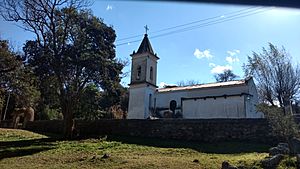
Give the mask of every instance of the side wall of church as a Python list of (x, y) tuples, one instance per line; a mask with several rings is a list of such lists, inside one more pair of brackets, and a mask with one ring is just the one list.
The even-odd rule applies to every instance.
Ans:
[[(247, 85), (241, 85), (226, 87), (211, 88), (188, 90), (180, 91), (158, 92), (156, 95), (156, 110), (160, 112), (163, 116), (163, 112), (169, 109), (170, 102), (175, 99), (177, 106), (176, 113), (181, 113), (184, 118), (262, 118), (261, 114), (258, 114), (255, 109), (255, 105), (257, 102), (257, 94), (255, 85), (251, 83)], [(254, 95), (251, 97), (244, 95), (239, 95), (242, 93), (248, 93)], [(236, 96), (219, 97), (223, 95), (238, 95)], [(198, 97), (216, 97), (203, 99)]]
[(241, 96), (231, 96), (226, 98), (222, 97), (215, 98), (199, 99), (191, 99), (185, 100), (182, 102), (183, 118), (189, 119), (200, 118), (208, 119), (211, 118), (245, 118), (246, 116), (244, 101), (245, 96)]
[(251, 96), (246, 97), (245, 104), (246, 102), (246, 106), (247, 118), (263, 118), (264, 116), (262, 112), (257, 112), (256, 107), (256, 106), (259, 102), (258, 100), (258, 96), (257, 89), (253, 80), (254, 79), (250, 79), (248, 82), (248, 86), (249, 94), (251, 94)]

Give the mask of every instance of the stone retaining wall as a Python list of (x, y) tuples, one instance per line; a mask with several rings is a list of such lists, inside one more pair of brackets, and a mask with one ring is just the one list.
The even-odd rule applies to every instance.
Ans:
[[(188, 140), (208, 142), (227, 141), (245, 141), (268, 142), (274, 141), (274, 138), (271, 134), (267, 121), (264, 119), (195, 119), (191, 120), (185, 119), (161, 119), (157, 120), (107, 120), (85, 121), (76, 121), (77, 130), (80, 136), (114, 135), (144, 137), (168, 139)], [(62, 121), (55, 120), (51, 121), (36, 121), (28, 124), (27, 129), (38, 132), (62, 133), (63, 125)]]

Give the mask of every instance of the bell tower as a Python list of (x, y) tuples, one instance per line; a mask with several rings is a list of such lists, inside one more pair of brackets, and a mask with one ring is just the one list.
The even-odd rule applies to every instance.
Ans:
[(131, 80), (129, 86), (129, 102), (128, 115), (128, 119), (144, 119), (148, 118), (153, 107), (153, 100), (157, 86), (156, 87), (157, 71), (157, 64), (158, 56), (154, 52), (148, 38), (147, 31), (147, 26), (146, 29), (146, 33), (136, 53), (135, 50), (130, 56), (132, 57), (131, 72)]

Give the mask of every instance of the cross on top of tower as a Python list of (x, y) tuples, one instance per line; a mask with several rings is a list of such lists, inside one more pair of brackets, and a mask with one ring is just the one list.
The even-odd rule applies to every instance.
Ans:
[(147, 25), (144, 26), (145, 30), (146, 35), (149, 29)]

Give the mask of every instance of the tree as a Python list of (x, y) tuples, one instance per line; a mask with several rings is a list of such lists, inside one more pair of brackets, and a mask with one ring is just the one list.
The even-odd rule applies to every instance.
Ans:
[(124, 86), (119, 85), (118, 89), (115, 89), (118, 91), (118, 95), (114, 96), (110, 95), (111, 94), (106, 91), (102, 91), (98, 89), (96, 85), (92, 84), (88, 84), (84, 89), (80, 98), (80, 102), (75, 113), (75, 117), (79, 119), (90, 120), (95, 120), (103, 118), (125, 118), (127, 113), (128, 106), (129, 94), (127, 88), (122, 87)]
[(33, 32), (36, 36), (35, 41), (28, 41), (24, 49), (26, 59), (33, 69), (41, 81), (50, 77), (54, 77), (53, 82), (57, 83), (57, 93), (64, 120), (64, 134), (65, 138), (71, 138), (74, 127), (73, 113), (79, 102), (80, 95), (87, 84), (93, 83), (104, 90), (109, 91), (112, 95), (115, 94), (115, 87), (119, 84), (121, 71), (124, 65), (115, 58), (115, 48), (114, 43), (116, 36), (113, 28), (104, 24), (102, 20), (92, 15), (90, 11), (81, 8), (85, 5), (85, 1), (79, 0), (72, 0), (68, 1), (62, 0), (38, 0), (34, 1), (28, 0), (21, 1), (5, 0), (2, 4), (2, 9), (4, 9), (3, 17), (9, 21), (22, 21), (24, 29)]
[[(0, 110), (2, 110), (4, 102), (5, 102), (5, 88), (6, 86), (4, 81), (7, 79), (7, 74), (12, 71), (16, 69), (16, 68), (19, 64), (13, 55), (13, 54), (9, 49), (8, 42), (4, 40), (0, 40)], [(1, 122), (2, 115), (1, 113), (0, 120)]]
[(18, 67), (20, 63), (9, 49), (8, 41), (2, 40), (0, 40), (0, 113), (1, 111), (0, 118), (0, 122), (2, 118), (2, 112), (3, 106), (5, 102), (5, 97), (7, 85), (6, 83), (8, 78), (9, 73), (13, 71)]
[(239, 77), (240, 76), (235, 75), (232, 71), (232, 70), (227, 69), (222, 73), (221, 73), (214, 75), (215, 78), (217, 82), (224, 82), (231, 81)]
[(7, 72), (8, 73), (11, 72), (17, 69), (21, 63), (21, 59), (14, 53), (9, 49), (9, 45), (8, 41), (0, 39), (0, 73), (1, 77), (5, 76)]
[(290, 149), (292, 150), (291, 144), (291, 140), (296, 137), (297, 139), (300, 135), (299, 130), (299, 126), (295, 121), (294, 117), (290, 114), (284, 114), (283, 110), (282, 109), (277, 107), (278, 106), (271, 106), (264, 104), (260, 104), (256, 107), (258, 111), (263, 112), (269, 123), (272, 129), (273, 134), (278, 137), (282, 138), (289, 143)]
[(248, 63), (244, 66), (245, 76), (253, 76), (257, 82), (258, 92), (262, 101), (270, 104), (274, 106), (277, 101), (284, 110), (285, 113), (287, 108), (290, 106), (292, 99), (296, 99), (297, 94), (299, 94), (300, 80), (300, 70), (299, 65), (293, 65), (291, 59), (290, 55), (286, 52), (284, 48), (280, 49), (273, 45), (274, 44), (269, 43), (269, 49), (263, 48), (262, 53), (253, 52), (252, 57), (248, 56)]
[(88, 85), (84, 88), (81, 96), (80, 99), (79, 106), (78, 104), (77, 109), (75, 112), (75, 117), (80, 119), (89, 120), (96, 120), (101, 118), (104, 113), (104, 112), (100, 107), (101, 92), (99, 90), (96, 85), (92, 84), (91, 84), (89, 85)]
[[(10, 93), (16, 102), (18, 107), (26, 107), (30, 106), (33, 107), (39, 97), (39, 93), (36, 88), (36, 79), (33, 73), (29, 68), (24, 65), (20, 56), (15, 53), (10, 49), (9, 50), (9, 45), (8, 41), (0, 40), (0, 105), (1, 111), (4, 102), (6, 93)], [(2, 115), (0, 115), (0, 118), (2, 118)]]
[(59, 85), (54, 75), (50, 76), (47, 76), (47, 78), (39, 78), (38, 84), (39, 88), (40, 93), (41, 91), (41, 96), (36, 109), (37, 109), (37, 118), (35, 119), (43, 120), (58, 119), (56, 118), (61, 119), (61, 111), (58, 93), (59, 91)]
[(189, 86), (202, 84), (198, 81), (194, 80), (192, 80), (182, 81), (184, 80), (177, 82), (177, 85), (180, 86)]

